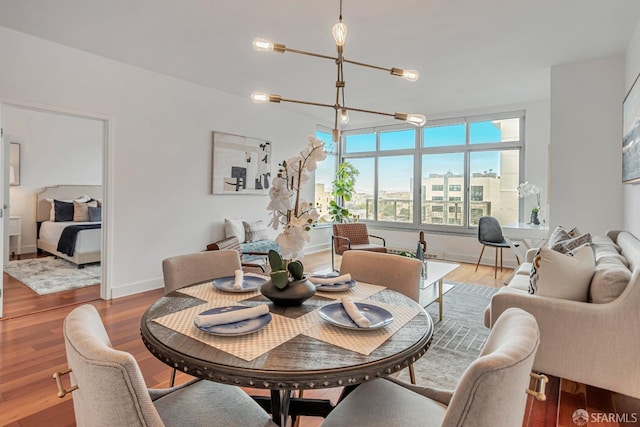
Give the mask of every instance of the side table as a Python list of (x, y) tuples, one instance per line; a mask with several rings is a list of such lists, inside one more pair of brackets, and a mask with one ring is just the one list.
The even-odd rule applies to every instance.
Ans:
[(21, 236), (22, 220), (20, 216), (11, 216), (9, 223), (9, 238), (13, 237), (17, 237), (17, 245), (14, 253), (20, 258), (21, 252)]

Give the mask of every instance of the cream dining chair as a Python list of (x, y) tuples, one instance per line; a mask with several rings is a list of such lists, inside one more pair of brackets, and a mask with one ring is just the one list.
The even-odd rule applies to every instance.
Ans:
[[(419, 303), (422, 266), (422, 262), (416, 259), (392, 254), (355, 250), (351, 250), (343, 253), (340, 271), (340, 275), (349, 273), (354, 280), (387, 287), (401, 293)], [(415, 376), (413, 364), (410, 364), (409, 371), (411, 382), (415, 384)]]
[[(107, 427), (122, 426), (225, 426), (233, 425), (254, 426), (274, 426), (266, 412), (249, 396), (238, 387), (202, 380), (195, 380), (177, 387), (166, 389), (147, 389), (138, 364), (130, 353), (114, 349), (95, 306), (86, 304), (74, 309), (65, 318), (63, 329), (69, 371), (54, 374), (58, 383), (59, 397), (72, 393), (75, 416), (77, 426)], [(70, 372), (71, 388), (64, 390), (60, 376)]]
[[(165, 259), (162, 263), (164, 282), (165, 295), (177, 289), (197, 283), (221, 277), (230, 276), (234, 276), (235, 271), (242, 268), (238, 252), (231, 250), (214, 251), (200, 252), (174, 256)], [(170, 386), (174, 386), (175, 382), (176, 372), (175, 368), (171, 369)]]
[(494, 326), (479, 357), (466, 369), (455, 390), (451, 391), (410, 385), (394, 379), (377, 379), (359, 386), (342, 401), (328, 416), (322, 426), (326, 427), (349, 426), (385, 427), (390, 426), (416, 426), (475, 427), (479, 426), (506, 427), (522, 426), (528, 393), (544, 401), (544, 387), (536, 391), (529, 390), (530, 375), (540, 380), (540, 384), (545, 384), (546, 376), (530, 374), (539, 342), (539, 332), (537, 322), (533, 316), (521, 309), (511, 308), (504, 312)]

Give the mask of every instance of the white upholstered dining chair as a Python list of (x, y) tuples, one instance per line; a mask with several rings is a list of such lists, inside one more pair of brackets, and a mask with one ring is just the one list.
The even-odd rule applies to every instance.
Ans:
[(72, 387), (66, 390), (62, 389), (60, 377), (63, 373), (56, 373), (60, 398), (72, 391), (76, 422), (78, 426), (112, 427), (117, 426), (225, 426), (231, 425), (254, 426), (273, 426), (268, 414), (250, 397), (238, 387), (202, 380), (195, 380), (179, 386), (167, 389), (147, 389), (142, 374), (136, 361), (130, 353), (114, 349), (95, 306), (86, 304), (74, 309), (65, 318), (63, 332)]
[[(416, 259), (392, 254), (355, 250), (344, 252), (341, 263), (340, 275), (349, 273), (354, 280), (383, 286), (401, 293), (419, 303), (422, 266), (422, 262)], [(411, 383), (415, 384), (415, 375), (412, 363), (409, 368)]]
[[(377, 379), (359, 386), (351, 393), (331, 412), (322, 425), (328, 427), (359, 425), (370, 427), (385, 427), (393, 425), (418, 426), (474, 427), (479, 426), (504, 427), (522, 426), (528, 393), (536, 395), (543, 401), (543, 391), (535, 392), (528, 390), (532, 366), (539, 343), (539, 332), (537, 322), (533, 316), (521, 309), (511, 308), (504, 312), (494, 326), (479, 357), (466, 369), (455, 390), (451, 391), (415, 386), (393, 379)], [(541, 378), (544, 384), (545, 376), (535, 376)]]
[[(177, 289), (197, 283), (221, 277), (234, 276), (235, 270), (242, 269), (239, 253), (233, 250), (220, 250), (216, 251), (198, 252), (170, 257), (163, 260), (162, 264), (164, 283), (165, 295)], [(174, 386), (175, 382), (176, 372), (175, 368), (171, 369), (170, 386)]]

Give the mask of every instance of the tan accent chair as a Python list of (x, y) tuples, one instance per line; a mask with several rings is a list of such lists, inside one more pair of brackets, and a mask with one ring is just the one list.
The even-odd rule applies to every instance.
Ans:
[[(228, 250), (222, 250), (214, 252), (200, 252), (175, 256), (163, 260), (162, 264), (165, 294), (192, 284), (203, 282), (217, 278), (235, 275), (235, 270), (241, 269), (240, 259), (236, 251)], [(176, 370), (172, 368), (170, 380), (170, 386), (174, 386), (175, 382)]]
[[(354, 250), (344, 253), (341, 264), (340, 275), (349, 273), (354, 280), (383, 286), (401, 293), (419, 303), (420, 293), (422, 263), (416, 259), (390, 254)], [(409, 371), (412, 384), (415, 384), (415, 375), (412, 363), (409, 367)]]
[[(237, 237), (233, 236), (207, 245), (207, 251), (224, 250), (235, 250), (239, 255), (243, 271), (267, 275), (271, 273), (271, 269), (266, 257), (269, 254), (265, 252), (256, 252), (252, 251), (248, 252), (243, 252), (239, 241)], [(243, 261), (243, 255), (253, 255), (264, 256), (264, 262), (260, 263), (248, 263)]]
[[(358, 250), (387, 253), (385, 238), (378, 236), (369, 234), (366, 223), (355, 223), (343, 223), (333, 224), (332, 247), (332, 268), (335, 269), (335, 265), (334, 254), (340, 255), (349, 250)], [(382, 240), (382, 245), (370, 242), (370, 237)]]
[(505, 311), (492, 330), (478, 359), (467, 368), (455, 390), (450, 391), (410, 385), (394, 379), (377, 379), (359, 386), (342, 401), (326, 418), (323, 427), (348, 426), (386, 427), (391, 426), (480, 426), (505, 427), (522, 426), (527, 398), (531, 370), (539, 342), (539, 332), (535, 318), (521, 309), (511, 309)]
[(72, 371), (70, 375), (71, 384), (77, 386), (72, 395), (77, 426), (109, 427), (116, 426), (227, 426), (231, 425), (254, 426), (274, 426), (267, 413), (249, 396), (237, 387), (201, 380), (195, 380), (177, 387), (166, 389), (147, 389), (137, 362), (131, 354), (113, 348), (97, 310), (91, 305), (83, 305), (71, 311), (65, 319), (63, 329), (68, 365)]

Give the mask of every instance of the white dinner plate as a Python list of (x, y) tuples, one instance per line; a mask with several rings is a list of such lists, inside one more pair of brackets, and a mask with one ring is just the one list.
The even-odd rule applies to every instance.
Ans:
[[(338, 283), (334, 285), (329, 285), (315, 284), (317, 291), (330, 292), (339, 292), (348, 290), (354, 287), (357, 283), (353, 278), (350, 281)], [(310, 280), (313, 284), (313, 278), (329, 278), (338, 277), (339, 273), (329, 273), (327, 274), (319, 274), (311, 276)]]
[(253, 276), (244, 276), (243, 279), (242, 289), (234, 289), (235, 280), (235, 276), (228, 276), (219, 278), (213, 280), (213, 285), (218, 289), (225, 292), (248, 292), (253, 291), (259, 289), (262, 284), (266, 283), (267, 279), (265, 276), (265, 278)]
[[(216, 325), (207, 327), (202, 327), (195, 324), (195, 318), (194, 321), (194, 325), (199, 329), (207, 333), (220, 336), (236, 336), (249, 334), (257, 331), (265, 327), (271, 322), (272, 318), (271, 314), (267, 313), (259, 317), (240, 321), (232, 323)], [(251, 307), (235, 306), (227, 306), (223, 307), (217, 307), (198, 314), (201, 315), (206, 315), (217, 314), (226, 312), (246, 309)]]
[(321, 318), (336, 326), (349, 329), (362, 330), (372, 330), (381, 328), (391, 323), (395, 317), (387, 310), (378, 306), (366, 303), (356, 302), (355, 305), (371, 323), (371, 326), (364, 328), (357, 325), (346, 312), (341, 302), (326, 305), (319, 310)]

